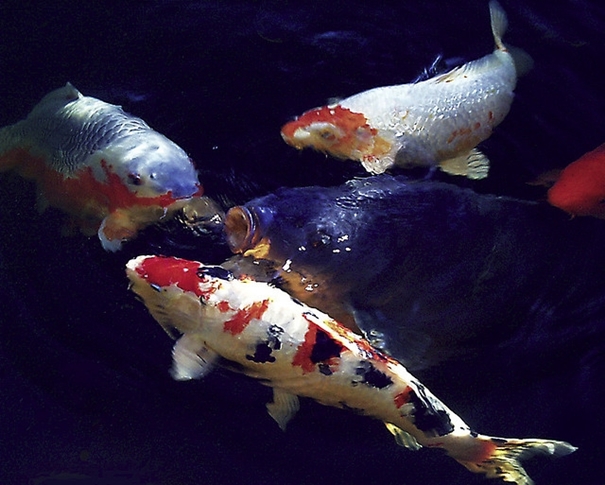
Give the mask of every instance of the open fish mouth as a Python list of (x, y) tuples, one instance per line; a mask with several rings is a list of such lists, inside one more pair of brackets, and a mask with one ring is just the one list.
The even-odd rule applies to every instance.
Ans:
[(227, 242), (230, 248), (233, 253), (243, 253), (248, 250), (254, 248), (261, 238), (260, 222), (256, 213), (243, 206), (235, 206), (228, 211), (226, 215), (224, 224)]

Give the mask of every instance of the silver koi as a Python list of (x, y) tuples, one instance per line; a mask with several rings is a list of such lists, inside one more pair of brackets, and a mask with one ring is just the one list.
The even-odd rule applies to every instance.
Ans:
[(437, 166), (448, 173), (478, 180), (488, 175), (489, 161), (475, 146), (488, 138), (494, 129), (508, 115), (517, 79), (517, 71), (513, 57), (501, 40), (507, 27), (507, 17), (498, 3), (494, 0), (489, 3), (492, 31), (496, 47), (493, 53), (458, 67), (448, 72), (420, 82), (375, 88), (346, 98), (336, 103), (310, 110), (283, 126), (281, 133), (284, 140), (297, 149), (310, 147), (338, 158), (359, 161), (368, 172), (379, 174), (392, 167)]
[(36, 181), (42, 206), (50, 205), (67, 212), (85, 234), (92, 235), (96, 232), (104, 248), (111, 251), (120, 249), (122, 242), (134, 238), (139, 230), (174, 213), (188, 204), (191, 199), (202, 195), (203, 191), (194, 166), (185, 151), (176, 144), (151, 128), (141, 119), (125, 113), (121, 108), (92, 97), (84, 96), (72, 84), (68, 84), (48, 94), (35, 106), (26, 119), (0, 129), (0, 172), (14, 170), (22, 176)]

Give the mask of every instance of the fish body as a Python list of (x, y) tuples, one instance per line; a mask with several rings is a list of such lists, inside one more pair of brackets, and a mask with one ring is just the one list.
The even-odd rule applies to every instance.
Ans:
[(548, 200), (550, 204), (563, 210), (574, 216), (590, 216), (605, 219), (605, 143), (592, 151), (585, 154), (577, 160), (566, 167), (560, 174), (554, 185), (548, 190)]
[[(450, 184), (427, 180), (419, 181), (383, 174), (350, 181), (340, 186), (284, 188), (230, 209), (225, 220), (226, 236), (234, 255), (228, 266), (235, 272), (261, 278), (254, 271), (262, 269), (292, 296), (330, 315), (353, 329), (361, 329), (367, 337), (415, 371), (464, 354), (475, 355), (510, 338), (522, 324), (518, 316), (530, 312), (538, 300), (552, 294), (553, 304), (557, 309), (562, 297), (553, 286), (551, 261), (559, 257), (568, 262), (557, 275), (570, 286), (582, 285), (589, 270), (581, 265), (584, 248), (576, 243), (579, 232), (572, 236), (555, 209), (545, 205), (504, 197), (482, 194)], [(593, 281), (600, 281), (605, 274), (591, 265)], [(586, 227), (586, 235), (595, 238), (594, 228)]]
[(195, 168), (186, 153), (176, 144), (151, 128), (142, 120), (126, 113), (119, 107), (82, 94), (69, 84), (46, 95), (24, 120), (0, 130), (0, 172), (13, 169), (23, 176), (36, 180), (42, 204), (54, 206), (68, 213), (85, 234), (97, 233), (104, 248), (113, 251), (119, 249), (123, 241), (133, 238), (140, 229), (172, 214), (193, 197), (201, 195), (202, 191)]
[(154, 318), (167, 330), (175, 329), (183, 334), (175, 345), (173, 375), (176, 379), (189, 379), (204, 376), (215, 363), (220, 362), (273, 388), (275, 398), (267, 406), (269, 413), (283, 429), (298, 409), (298, 396), (311, 398), (324, 405), (353, 410), (384, 422), (399, 444), (415, 449), (422, 446), (442, 449), (470, 470), (517, 484), (532, 483), (518, 460), (535, 453), (564, 455), (574, 451), (574, 447), (565, 442), (535, 439), (503, 439), (478, 434), (435, 396), (399, 362), (374, 348), (364, 339), (321, 312), (293, 299), (286, 293), (265, 283), (236, 278), (223, 268), (171, 257), (141, 256), (127, 263), (127, 273), (133, 290), (143, 301)]
[(475, 146), (490, 136), (493, 130), (505, 117), (509, 111), (517, 78), (515, 63), (512, 56), (501, 40), (507, 25), (506, 15), (497, 2), (491, 1), (490, 6), (491, 22), (496, 48), (493, 53), (430, 79), (415, 83), (375, 88), (344, 99), (337, 103), (310, 110), (282, 127), (282, 137), (287, 143), (299, 149), (310, 147), (338, 158), (359, 161), (367, 171), (378, 174), (395, 165), (403, 167), (422, 166), (437, 166), (449, 173), (479, 179), (487, 176), (489, 161)]

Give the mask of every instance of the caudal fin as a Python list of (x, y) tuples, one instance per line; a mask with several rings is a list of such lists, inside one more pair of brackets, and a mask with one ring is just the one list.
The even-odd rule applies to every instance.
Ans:
[(508, 439), (480, 437), (485, 438), (485, 443), (491, 450), (486, 459), (476, 462), (457, 460), (473, 472), (485, 474), (488, 478), (498, 478), (505, 482), (520, 485), (530, 485), (534, 483), (521, 465), (521, 461), (537, 454), (544, 454), (556, 456), (563, 456), (574, 452), (577, 448), (566, 442), (550, 440), (534, 439)]

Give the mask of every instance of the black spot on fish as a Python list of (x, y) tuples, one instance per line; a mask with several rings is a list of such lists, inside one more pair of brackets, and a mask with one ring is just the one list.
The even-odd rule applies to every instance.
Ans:
[(454, 428), (446, 410), (439, 407), (439, 402), (435, 399), (431, 399), (426, 395), (426, 391), (423, 385), (416, 382), (417, 392), (410, 392), (409, 402), (414, 405), (413, 418), (414, 416), (414, 425), (428, 436), (444, 436), (452, 432)]
[(473, 438), (477, 438), (478, 437), (478, 433), (474, 431), (473, 432), (471, 429), (470, 434)]
[(247, 359), (258, 363), (275, 362), (276, 358), (271, 355), (273, 349), (265, 342), (261, 342), (256, 345), (255, 351), (254, 355), (250, 356), (251, 355), (246, 355)]
[(208, 276), (224, 280), (230, 281), (234, 279), (232, 272), (225, 269), (219, 266), (207, 266), (200, 268), (197, 272), (198, 277), (203, 278), (204, 276)]
[(284, 332), (283, 328), (282, 328), (277, 325), (271, 325), (267, 330), (267, 339), (256, 344), (254, 356), (246, 355), (247, 359), (258, 363), (275, 362), (276, 358), (271, 355), (272, 351), (281, 349), (281, 342), (279, 338)]
[(359, 365), (356, 369), (356, 375), (363, 377), (361, 382), (370, 386), (380, 389), (384, 388), (392, 384), (392, 379), (384, 373), (378, 370), (373, 366), (371, 362), (367, 361), (361, 361)]
[(271, 325), (267, 331), (268, 338), (267, 343), (272, 349), (277, 350), (281, 349), (281, 342), (279, 339), (285, 330), (277, 325)]
[(310, 358), (311, 362), (316, 363), (322, 362), (334, 357), (339, 357), (342, 349), (342, 346), (331, 338), (327, 333), (321, 330), (318, 330), (316, 336), (315, 342), (312, 349)]

